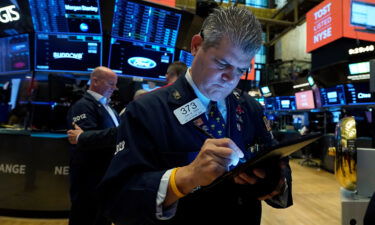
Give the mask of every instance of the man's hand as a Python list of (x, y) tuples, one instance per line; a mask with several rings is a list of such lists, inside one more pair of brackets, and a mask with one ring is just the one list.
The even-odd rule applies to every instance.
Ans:
[(73, 123), (74, 129), (71, 129), (67, 131), (68, 139), (69, 143), (72, 144), (77, 144), (78, 142), (78, 136), (82, 133), (84, 132), (77, 124)]
[[(267, 178), (267, 175), (264, 169), (256, 168), (252, 170), (252, 174), (250, 175), (246, 173), (241, 173), (236, 177), (234, 179), (235, 183), (240, 184), (256, 184), (262, 180)], [(258, 197), (258, 200), (265, 200), (270, 199), (279, 194), (283, 193), (286, 184), (286, 180), (284, 176), (280, 176), (279, 181), (277, 185), (273, 191), (268, 194)], [(281, 171), (287, 167), (286, 163), (283, 161), (279, 162), (280, 170)]]
[(176, 183), (178, 187), (183, 193), (187, 194), (194, 188), (198, 186), (205, 186), (210, 184), (217, 178), (227, 171), (230, 165), (237, 165), (240, 158), (244, 157), (243, 152), (239, 148), (231, 139), (227, 138), (221, 139), (207, 139), (201, 149), (198, 155), (193, 162), (186, 166), (179, 169), (176, 174)]

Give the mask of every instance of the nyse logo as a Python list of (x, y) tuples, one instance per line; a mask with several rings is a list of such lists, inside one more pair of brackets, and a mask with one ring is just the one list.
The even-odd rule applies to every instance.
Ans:
[(15, 12), (16, 7), (15, 5), (12, 5), (8, 6), (0, 8), (0, 22), (3, 23), (8, 23), (14, 21), (16, 21), (20, 19), (20, 15), (16, 10)]

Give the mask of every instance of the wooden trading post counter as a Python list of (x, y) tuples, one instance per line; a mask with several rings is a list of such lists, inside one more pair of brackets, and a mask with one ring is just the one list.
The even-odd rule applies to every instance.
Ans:
[(69, 196), (69, 144), (65, 134), (53, 133), (38, 133), (26, 131), (10, 130), (0, 129), (0, 214), (3, 215), (37, 217), (65, 217), (70, 207)]

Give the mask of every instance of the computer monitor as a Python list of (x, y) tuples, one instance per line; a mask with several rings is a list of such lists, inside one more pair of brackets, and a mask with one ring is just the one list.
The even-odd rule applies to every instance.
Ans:
[(72, 72), (81, 73), (88, 73), (93, 72), (94, 68), (101, 65), (102, 49), (102, 37), (100, 36), (77, 35), (59, 34), (55, 34), (37, 33), (35, 36), (35, 70), (38, 71)]
[(271, 92), (269, 87), (267, 86), (262, 86), (264, 87), (260, 87), (260, 90), (263, 96), (266, 97), (272, 96), (272, 92)]
[(279, 110), (294, 110), (296, 109), (295, 100), (295, 96), (279, 96), (275, 97), (275, 98), (278, 111)]
[(98, 0), (29, 0), (30, 9), (33, 21), (35, 32), (62, 33), (91, 34), (102, 34), (100, 11), (99, 2)]
[(184, 50), (180, 50), (179, 58), (179, 62), (180, 61), (184, 63), (189, 67), (191, 66), (193, 61), (194, 57), (190, 52)]
[(312, 90), (308, 90), (306, 91), (296, 92), (295, 94), (296, 104), (296, 108), (299, 109), (314, 109), (315, 107), (313, 92)]
[(265, 99), (265, 109), (268, 110), (276, 110), (276, 102), (274, 97), (268, 97), (266, 98)]
[(346, 84), (345, 87), (345, 93), (346, 101), (348, 105), (358, 105), (371, 104), (375, 104), (375, 99), (371, 92), (370, 93), (369, 84), (366, 82), (362, 83), (356, 83)]
[(350, 21), (351, 25), (355, 26), (359, 26), (365, 28), (367, 31), (375, 33), (375, 3), (352, 0), (351, 5), (351, 16)]
[(323, 107), (336, 106), (341, 106), (346, 104), (345, 94), (344, 89), (344, 85), (337, 85), (337, 86), (326, 88), (320, 88), (321, 97), (322, 105)]
[(129, 41), (121, 40), (116, 38), (112, 38), (111, 43), (110, 50), (109, 67), (117, 73), (126, 76), (143, 78), (153, 80), (158, 80), (165, 81), (165, 75), (167, 71), (168, 66), (174, 61), (174, 53), (175, 49), (171, 47), (162, 46), (154, 44), (149, 44), (142, 42)]
[(0, 75), (5, 74), (24, 73), (30, 71), (30, 59), (29, 38), (29, 34), (23, 34), (21, 35), (12, 36), (8, 37), (0, 38)]
[(177, 42), (178, 34), (182, 17), (182, 12), (176, 9), (145, 1), (137, 0), (116, 0), (112, 28), (112, 37), (130, 41), (135, 41), (166, 46), (171, 47), (175, 47)]
[(368, 73), (370, 72), (370, 62), (360, 62), (356, 63), (352, 63), (348, 64), (350, 75), (354, 75)]

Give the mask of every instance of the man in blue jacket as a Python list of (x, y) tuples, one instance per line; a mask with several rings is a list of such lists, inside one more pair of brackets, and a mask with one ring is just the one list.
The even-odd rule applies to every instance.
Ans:
[(231, 7), (225, 9), (216, 9), (205, 21), (199, 34), (192, 37), (191, 52), (195, 56), (191, 68), (172, 85), (150, 93), (129, 104), (122, 123), (119, 127), (116, 154), (99, 188), (102, 209), (107, 217), (117, 225), (150, 224), (228, 224), (245, 225), (260, 224), (262, 200), (275, 207), (284, 208), (292, 205), (291, 188), (291, 172), (287, 161), (282, 161), (249, 171), (210, 187), (206, 187), (234, 166), (243, 158), (251, 158), (250, 147), (256, 144), (269, 144), (273, 142), (272, 134), (259, 104), (251, 97), (244, 93), (234, 90), (243, 74), (249, 69), (251, 60), (260, 47), (262, 30), (259, 23), (247, 8)]
[(85, 132), (76, 137), (70, 137), (78, 140), (68, 140), (72, 143), (78, 143), (71, 149), (70, 172), (70, 186), (71, 208), (69, 222), (70, 225), (94, 224), (97, 225), (110, 225), (109, 221), (99, 213), (94, 190), (103, 176), (115, 151), (115, 138), (117, 134), (116, 128), (119, 124), (119, 119), (117, 113), (108, 105), (111, 95), (116, 88), (117, 80), (117, 76), (111, 69), (104, 67), (98, 67), (91, 73), (89, 90), (85, 93), (83, 97), (79, 100), (70, 108), (67, 118), (68, 124), (72, 126), (76, 124), (85, 131), (96, 130), (92, 132)]

